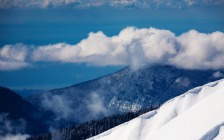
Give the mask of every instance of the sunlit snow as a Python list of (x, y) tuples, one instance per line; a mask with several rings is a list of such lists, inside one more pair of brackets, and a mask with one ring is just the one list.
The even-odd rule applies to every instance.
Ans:
[(200, 87), (195, 88), (185, 93), (170, 100), (165, 103), (157, 110), (152, 111), (142, 115), (130, 121), (120, 125), (101, 134), (91, 138), (89, 140), (97, 139), (104, 140), (169, 140), (199, 140), (197, 139), (208, 140), (212, 139), (219, 140), (224, 139), (224, 114), (223, 110), (224, 102), (224, 79), (218, 81), (210, 83)]

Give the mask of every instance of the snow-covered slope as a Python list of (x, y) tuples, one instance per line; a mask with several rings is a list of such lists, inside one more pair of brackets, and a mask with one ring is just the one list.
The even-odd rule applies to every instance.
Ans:
[(224, 79), (218, 81), (210, 83), (200, 87), (195, 88), (185, 93), (170, 100), (165, 103), (157, 110), (152, 111), (138, 117), (128, 122), (114, 128), (94, 137), (90, 138), (90, 140), (96, 139), (105, 140), (170, 140), (212, 140), (210, 139), (220, 140), (224, 139), (224, 113), (223, 109), (224, 105)]

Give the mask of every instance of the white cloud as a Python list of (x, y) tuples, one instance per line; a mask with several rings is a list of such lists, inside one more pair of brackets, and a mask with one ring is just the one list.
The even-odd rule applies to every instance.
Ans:
[(8, 134), (5, 136), (0, 136), (0, 139), (3, 140), (25, 140), (30, 137), (29, 135), (25, 134), (14, 134), (16, 135), (12, 134)]
[(97, 117), (98, 115), (102, 115), (102, 113), (105, 117), (105, 115), (109, 114), (109, 111), (105, 108), (104, 101), (101, 96), (96, 93), (97, 92), (92, 92), (94, 93), (90, 94), (90, 99), (87, 103), (87, 107), (90, 112), (90, 115), (93, 117)]
[(14, 61), (4, 61), (0, 60), (0, 70), (15, 70), (24, 68), (30, 66), (30, 64), (26, 62)]
[(82, 63), (87, 63), (93, 65), (103, 66), (110, 65), (130, 65), (133, 69), (137, 69), (142, 66), (147, 65), (154, 64), (171, 65), (188, 69), (217, 69), (224, 68), (224, 33), (220, 32), (215, 32), (207, 34), (192, 30), (177, 36), (169, 30), (163, 30), (152, 28), (146, 28), (138, 29), (133, 27), (129, 27), (124, 29), (117, 35), (110, 37), (106, 36), (103, 32), (100, 31), (96, 33), (90, 33), (88, 37), (77, 44), (72, 45), (64, 43), (52, 44), (53, 45), (38, 46), (34, 47), (20, 44), (3, 46), (3, 47), (0, 51), (0, 63), (1, 69), (12, 69), (21, 68), (36, 62), (59, 62)]
[(1, 113), (0, 116), (0, 140), (26, 140), (29, 136), (30, 138), (30, 136), (26, 134), (22, 134), (20, 133), (24, 131), (26, 126), (26, 122), (22, 119), (16, 120), (18, 121), (13, 121), (8, 118), (8, 113)]
[(5, 45), (4, 47), (0, 48), (0, 70), (13, 70), (22, 68), (26, 67), (30, 65), (28, 62), (25, 62), (28, 55), (28, 49), (25, 45), (21, 44), (17, 44), (15, 45)]
[(54, 128), (50, 127), (49, 130), (51, 134), (51, 140), (62, 140), (63, 138), (59, 130), (58, 130)]
[(48, 111), (52, 111), (56, 116), (56, 120), (64, 119), (67, 120), (71, 120), (75, 119), (74, 116), (74, 112), (72, 108), (72, 104), (71, 100), (70, 100), (65, 97), (61, 95), (54, 95), (48, 94), (50, 95), (45, 94), (47, 95), (44, 95), (41, 103), (43, 109)]
[(63, 43), (54, 44), (54, 45), (41, 46), (33, 50), (31, 57), (33, 61), (48, 61), (71, 62), (83, 62), (91, 64), (103, 66), (108, 65), (130, 65), (135, 68), (146, 64), (157, 63), (161, 63), (166, 60), (167, 57), (174, 54), (176, 51), (174, 47), (175, 40), (175, 36), (172, 32), (165, 30), (160, 30), (152, 28), (146, 29), (137, 29), (133, 27), (130, 27), (123, 30), (116, 36), (108, 37), (102, 32), (90, 33), (88, 38), (83, 40), (79, 43), (75, 45), (71, 45)]
[(169, 58), (169, 60), (170, 64), (175, 65), (179, 67), (191, 69), (215, 69), (224, 68), (224, 63), (223, 65), (224, 59), (224, 33), (220, 32), (214, 32), (210, 34), (208, 34), (200, 33), (194, 30), (192, 30), (188, 32), (181, 35), (181, 36), (177, 37), (177, 42), (178, 44), (176, 45), (178, 52), (175, 56), (176, 57)]
[(214, 79), (215, 78), (223, 78), (224, 76), (224, 74), (219, 71), (216, 72), (212, 74), (214, 75), (212, 75)]
[(29, 8), (36, 7), (40, 8), (55, 7), (84, 7), (82, 8), (91, 7), (107, 6), (118, 7), (131, 7), (150, 8), (166, 7), (175, 8), (182, 8), (189, 7), (197, 5), (217, 5), (224, 4), (223, 0), (178, 0), (180, 1), (172, 0), (0, 0), (0, 8), (5, 8), (18, 7)]

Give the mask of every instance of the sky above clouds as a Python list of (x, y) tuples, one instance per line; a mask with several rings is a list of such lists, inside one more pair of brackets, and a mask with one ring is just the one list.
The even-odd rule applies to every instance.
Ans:
[(17, 7), (22, 8), (39, 8), (60, 7), (67, 7), (84, 8), (95, 7), (108, 6), (122, 8), (128, 7), (129, 8), (137, 7), (140, 8), (157, 8), (162, 7), (179, 8), (177, 9), (183, 8), (201, 5), (217, 5), (224, 4), (223, 0), (1, 0), (0, 3), (0, 7), (3, 8), (13, 8)]
[(12, 88), (31, 88), (46, 89), (62, 87), (99, 77), (116, 71), (128, 65), (129, 65), (135, 70), (142, 66), (150, 64), (166, 64), (189, 69), (218, 69), (223, 68), (224, 55), (224, 35), (223, 0), (187, 0), (183, 1), (167, 0), (112, 0), (108, 1), (104, 0), (50, 0), (42, 0), (38, 1), (32, 0), (0, 0), (0, 85), (6, 86)]

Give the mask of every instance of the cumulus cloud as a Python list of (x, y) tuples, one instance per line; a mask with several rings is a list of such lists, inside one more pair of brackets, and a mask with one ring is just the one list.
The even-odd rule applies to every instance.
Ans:
[(6, 45), (2, 48), (0, 48), (0, 70), (11, 70), (23, 68), (29, 66), (29, 64), (30, 63), (26, 62), (26, 58), (28, 54), (28, 49), (25, 45), (21, 44), (18, 44), (14, 45)]
[[(0, 52), (0, 62), (4, 61), (6, 64), (8, 60), (18, 64), (23, 63), (28, 64), (36, 62), (59, 62), (82, 63), (101, 66), (112, 65), (130, 65), (134, 70), (145, 65), (157, 64), (166, 65), (171, 65), (187, 69), (220, 69), (224, 68), (224, 32), (202, 33), (195, 30), (191, 30), (178, 36), (176, 36), (172, 31), (152, 28), (144, 28), (140, 29), (133, 27), (128, 27), (124, 29), (117, 35), (109, 37), (100, 31), (95, 33), (89, 33), (89, 36), (78, 43), (73, 45), (64, 43), (53, 44), (42, 46), (36, 46), (18, 45), (7, 45), (2, 48)], [(7, 65), (5, 65), (5, 69), (7, 69)], [(19, 54), (15, 55), (12, 54)]]
[(36, 7), (40, 8), (55, 7), (79, 7), (83, 8), (94, 7), (107, 6), (116, 7), (120, 7), (124, 8), (125, 7), (129, 7), (152, 8), (164, 7), (175, 8), (179, 8), (177, 9), (188, 7), (199, 5), (217, 5), (224, 4), (223, 0), (178, 0), (180, 1), (172, 0), (0, 0), (0, 8), (7, 8), (16, 7), (29, 8)]
[(224, 62), (224, 42), (223, 37), (224, 39), (224, 34), (221, 32), (216, 32), (209, 34), (200, 33), (194, 30), (192, 30), (188, 32), (181, 35), (181, 36), (177, 37), (177, 43), (176, 47), (178, 51), (177, 50), (177, 54), (173, 57), (169, 59), (169, 63), (180, 67), (192, 69), (215, 69), (224, 68), (224, 66), (222, 62)]

